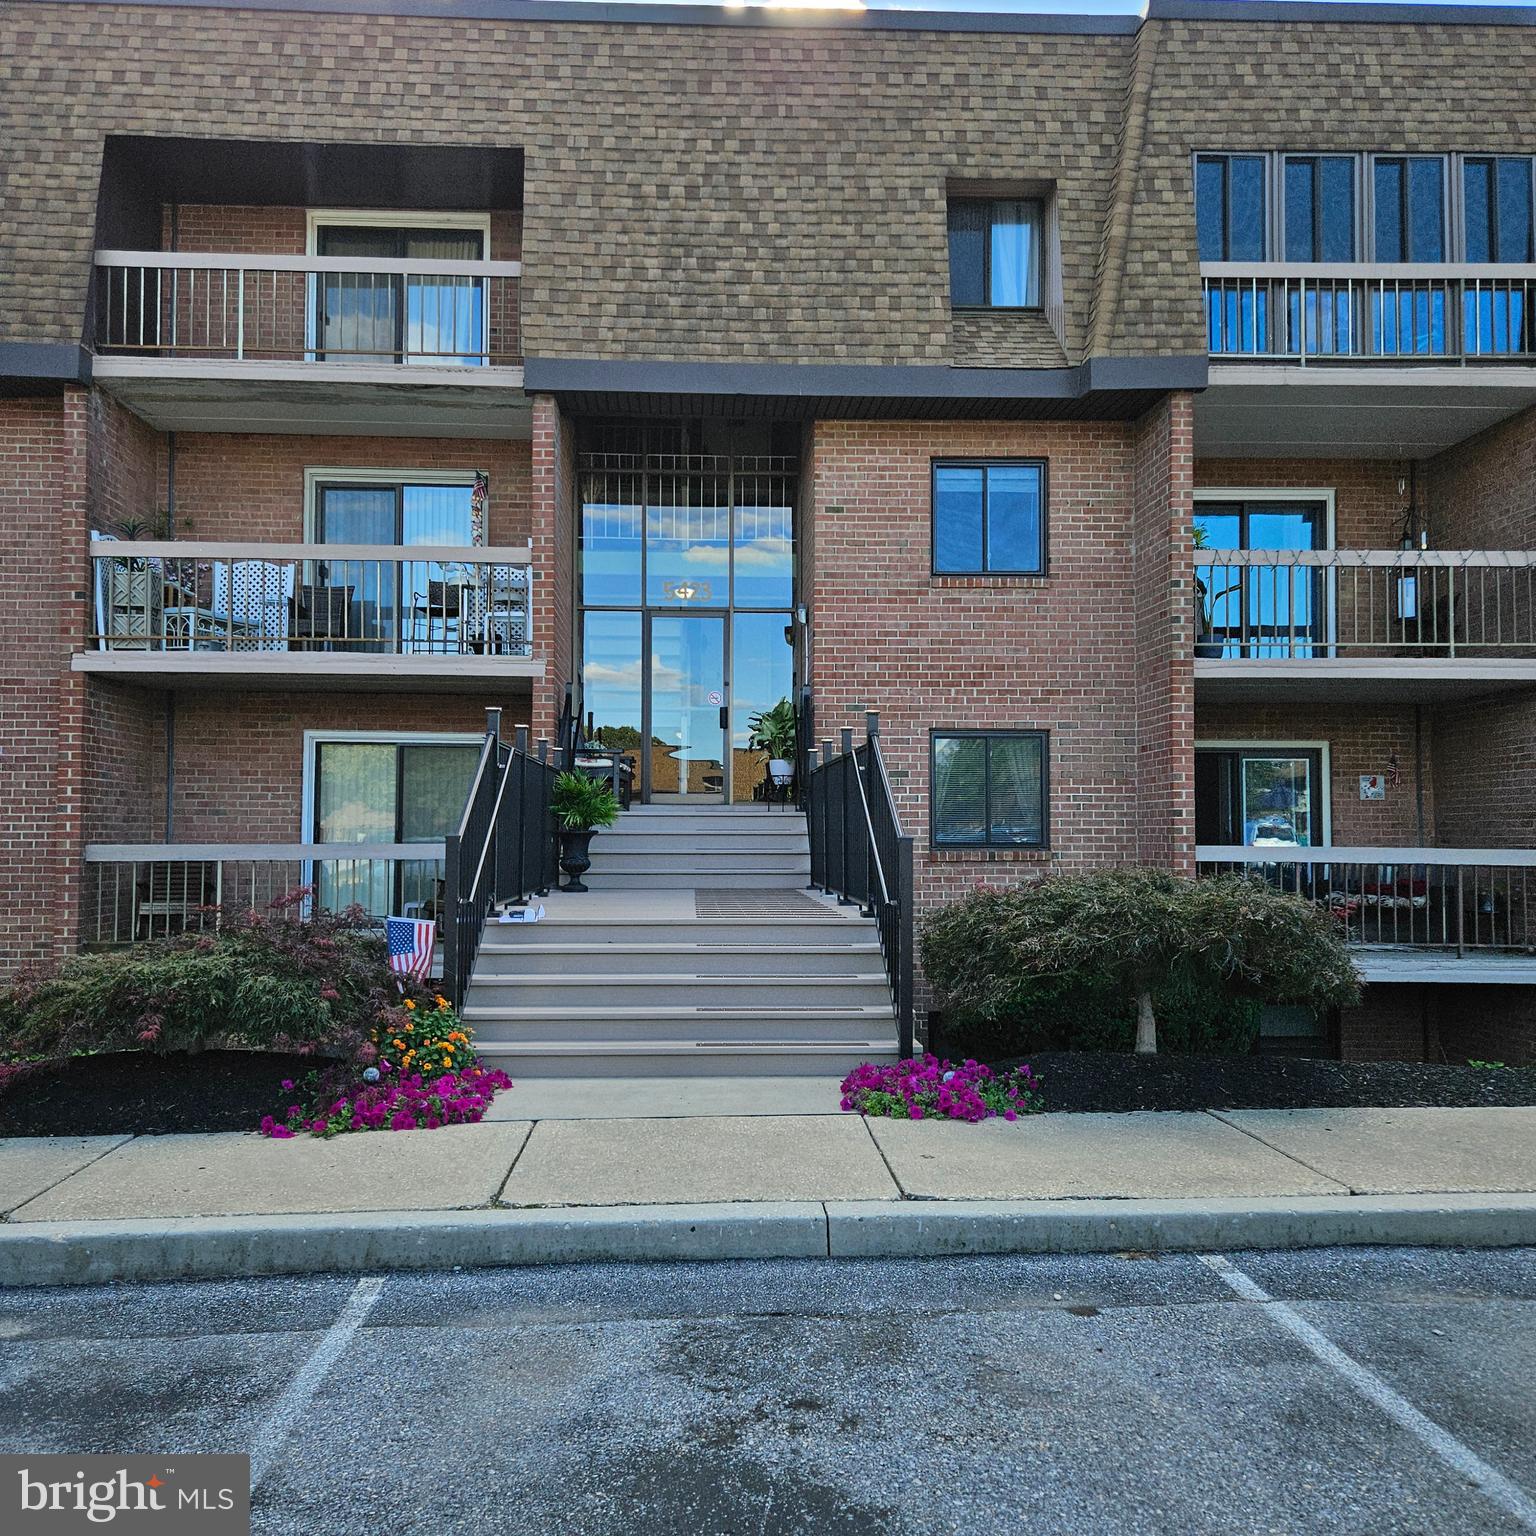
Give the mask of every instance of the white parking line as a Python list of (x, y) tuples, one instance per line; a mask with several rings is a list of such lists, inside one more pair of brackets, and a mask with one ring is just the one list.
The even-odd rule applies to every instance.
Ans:
[(1247, 1300), (1263, 1304), (1264, 1315), (1296, 1339), (1311, 1354), (1346, 1380), (1355, 1390), (1381, 1410), (1531, 1532), (1536, 1532), (1536, 1502), (1511, 1480), (1484, 1461), (1450, 1433), (1418, 1410), (1383, 1380), (1350, 1357), (1286, 1303), (1271, 1296), (1247, 1274), (1221, 1254), (1198, 1256), (1233, 1292)]
[(278, 1400), (256, 1436), (251, 1448), (251, 1488), (253, 1494), (266, 1475), (300, 1415), (305, 1411), (327, 1373), (370, 1313), (381, 1294), (385, 1278), (376, 1275), (359, 1280), (336, 1320), (326, 1332)]

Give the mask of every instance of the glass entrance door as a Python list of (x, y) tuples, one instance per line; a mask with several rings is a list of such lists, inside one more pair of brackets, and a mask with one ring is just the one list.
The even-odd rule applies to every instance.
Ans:
[(646, 703), (649, 720), (646, 734), (652, 746), (642, 762), (647, 800), (724, 801), (727, 792), (726, 723), (729, 718), (726, 679), (725, 615), (712, 613), (652, 613), (648, 615)]

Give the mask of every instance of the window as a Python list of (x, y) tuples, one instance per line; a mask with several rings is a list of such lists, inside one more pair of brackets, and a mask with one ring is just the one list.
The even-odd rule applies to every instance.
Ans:
[[(399, 741), (378, 738), (317, 740), (312, 745), (312, 839), (319, 843), (391, 844), (439, 841), (458, 826), (480, 751), (479, 742), (446, 737), (437, 740)], [(317, 896), (323, 905), (337, 910), (355, 902), (377, 916), (436, 904), (441, 868), (439, 858), (417, 860), (364, 858), (316, 864)]]
[(935, 732), (932, 737), (931, 804), (932, 843), (934, 847), (1047, 847), (1048, 737), (1044, 731), (987, 732), (983, 731)]
[(1536, 256), (1533, 246), (1533, 160), (1528, 157), (1468, 157), (1463, 163), (1463, 192), (1465, 227), (1465, 259), (1470, 262), (1531, 262)]
[(484, 363), (487, 349), (485, 296), (482, 279), (472, 275), (378, 273), (370, 268), (377, 261), (459, 262), (484, 260), (490, 238), (487, 215), (424, 215), (395, 218), (380, 215), (311, 213), (309, 237), (312, 254), (354, 261), (357, 270), (326, 273), (311, 281), (313, 317), (308, 345), (318, 358), (346, 361), (385, 361), (464, 366)]
[(1239, 846), (1308, 847), (1326, 844), (1321, 822), (1324, 782), (1321, 748), (1277, 743), (1240, 747), (1195, 747), (1196, 841), (1203, 846)]
[(956, 308), (1030, 308), (1040, 306), (1041, 235), (1042, 223), (1040, 202), (1023, 199), (966, 200), (951, 201), (948, 214), (951, 302)]
[(1286, 156), (1284, 163), (1284, 252), (1287, 262), (1351, 262), (1356, 259), (1355, 160), (1352, 156)]
[(1266, 163), (1263, 155), (1199, 155), (1196, 160), (1196, 192), (1199, 257), (1201, 261), (1262, 261), (1267, 259), (1266, 220)]
[(1372, 163), (1374, 258), (1376, 262), (1443, 262), (1446, 258), (1445, 161), (1439, 156), (1377, 156)]
[(932, 568), (936, 574), (1043, 574), (1045, 567), (1045, 464), (1039, 460), (1009, 462), (935, 463), (932, 492), (933, 519)]

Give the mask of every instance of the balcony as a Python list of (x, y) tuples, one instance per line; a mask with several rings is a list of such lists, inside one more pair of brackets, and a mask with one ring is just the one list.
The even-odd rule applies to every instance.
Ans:
[(73, 657), (74, 670), (161, 687), (267, 688), (272, 686), (390, 690), (527, 691), (544, 668), (532, 655), (532, 571), (528, 547), (392, 546), (325, 544), (279, 545), (93, 540), (89, 649)]
[(96, 252), (92, 331), (95, 377), (152, 425), (162, 430), (351, 431), (382, 435), (444, 434), (507, 437), (526, 435), (525, 406), (506, 391), (521, 391), (520, 261), (358, 258), (103, 250)]
[(1195, 683), (1199, 702), (1429, 699), (1464, 693), (1470, 684), (1483, 693), (1536, 686), (1536, 551), (1325, 550), (1199, 550), (1195, 554)]
[(1311, 900), (1328, 912), (1354, 950), (1356, 962), (1368, 982), (1536, 984), (1536, 850), (1409, 848), (1199, 846), (1196, 850), (1198, 874), (1244, 873)]
[(259, 911), (285, 896), (305, 888), (304, 910), (316, 905), (334, 912), (355, 904), (377, 915), (437, 917), (441, 914), (445, 850), (441, 842), (365, 844), (92, 844), (85, 848), (81, 943), (87, 947), (112, 947), (212, 928), (244, 912)]
[(1205, 263), (1201, 265), (1209, 349), (1213, 359), (1271, 359), (1303, 366), (1346, 363), (1492, 365), (1536, 362), (1536, 266), (1504, 265)]

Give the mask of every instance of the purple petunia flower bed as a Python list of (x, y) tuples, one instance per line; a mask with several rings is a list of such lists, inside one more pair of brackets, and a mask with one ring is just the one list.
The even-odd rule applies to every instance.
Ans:
[(841, 1110), (868, 1116), (913, 1119), (946, 1119), (974, 1123), (996, 1116), (1012, 1122), (1024, 1114), (1039, 1112), (1044, 1106), (1039, 1081), (1026, 1064), (1001, 1074), (970, 1058), (957, 1066), (930, 1053), (888, 1065), (865, 1063), (854, 1069), (842, 1082)]
[[(264, 1116), (259, 1126), (260, 1134), (281, 1140), (305, 1133), (324, 1137), (350, 1131), (434, 1129), (447, 1125), (478, 1123), (497, 1092), (513, 1086), (505, 1073), (475, 1065), (429, 1077), (417, 1072), (399, 1073), (385, 1060), (374, 1072), (375, 1080), (327, 1088), (318, 1082), (308, 1085), (309, 1104), (290, 1104), (284, 1117)], [(283, 1088), (294, 1092), (294, 1082), (284, 1081)]]

